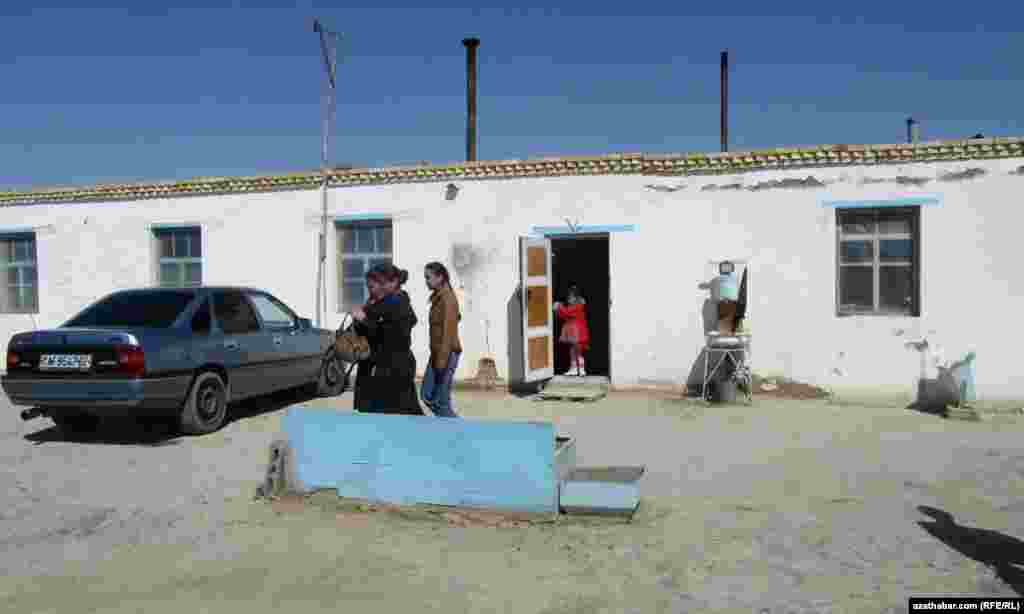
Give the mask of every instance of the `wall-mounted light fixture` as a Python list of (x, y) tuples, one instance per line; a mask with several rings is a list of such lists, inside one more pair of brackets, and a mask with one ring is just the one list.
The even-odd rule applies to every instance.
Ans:
[(460, 189), (459, 187), (452, 183), (448, 183), (445, 189), (445, 199), (449, 201), (453, 201), (457, 196)]

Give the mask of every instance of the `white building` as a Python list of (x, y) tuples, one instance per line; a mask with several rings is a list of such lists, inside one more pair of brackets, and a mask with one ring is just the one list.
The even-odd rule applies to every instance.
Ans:
[[(748, 259), (754, 370), (822, 386), (908, 397), (920, 371), (921, 356), (905, 344), (926, 336), (951, 359), (977, 351), (977, 395), (991, 400), (1024, 398), (1024, 376), (1015, 360), (1016, 315), (1024, 311), (1024, 276), (1020, 275), (1021, 195), (1024, 191), (1024, 138), (1002, 138), (912, 145), (838, 146), (726, 154), (666, 156), (632, 155), (458, 164), (449, 166), (340, 171), (332, 176), (328, 207), (330, 220), (325, 327), (337, 327), (347, 304), (362, 300), (362, 270), (372, 260), (390, 258), (411, 273), (410, 293), (422, 321), (414, 339), (420, 366), (426, 361), (427, 291), (420, 281), (422, 266), (433, 259), (447, 262), (463, 298), (463, 341), (466, 351), (458, 377), (473, 377), (479, 358), (492, 355), (503, 378), (509, 376), (509, 304), (519, 283), (519, 236), (552, 235), (555, 299), (571, 279), (583, 285), (594, 337), (588, 370), (609, 375), (615, 386), (685, 383), (703, 346), (705, 290), (698, 287), (712, 276), (711, 258)], [(248, 284), (270, 290), (305, 316), (314, 317), (320, 213), (318, 173), (268, 177), (199, 179), (193, 181), (0, 194), (0, 266), (6, 267), (0, 338), (28, 328), (57, 326), (86, 304), (111, 290), (162, 283)]]

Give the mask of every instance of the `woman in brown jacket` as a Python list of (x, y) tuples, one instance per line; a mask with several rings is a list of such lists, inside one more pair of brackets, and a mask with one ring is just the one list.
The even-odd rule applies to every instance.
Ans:
[(458, 417), (452, 408), (451, 393), (454, 377), (462, 351), (458, 331), (458, 327), (461, 316), (457, 299), (451, 286), (449, 273), (444, 265), (438, 262), (431, 262), (425, 266), (424, 275), (426, 284), (431, 291), (429, 320), (430, 340), (430, 358), (425, 370), (421, 393), (422, 398), (435, 416), (453, 418)]

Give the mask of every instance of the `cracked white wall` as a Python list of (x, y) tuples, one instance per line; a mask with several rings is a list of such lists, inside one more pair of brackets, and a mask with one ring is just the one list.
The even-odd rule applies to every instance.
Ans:
[[(1024, 176), (1008, 174), (1021, 165), (1020, 159), (753, 172), (746, 175), (673, 178), (633, 176), (572, 177), (460, 182), (456, 200), (444, 200), (446, 182), (333, 189), (330, 194), (330, 216), (370, 213), (393, 215), (395, 262), (410, 271), (409, 290), (421, 322), (413, 337), (420, 367), (427, 359), (427, 291), (421, 280), (422, 265), (435, 259), (446, 263), (458, 284), (463, 278), (451, 262), (453, 244), (472, 246), (484, 254), (464, 292), (463, 342), (467, 352), (457, 376), (473, 377), (488, 338), (501, 375), (508, 374), (506, 310), (517, 276), (516, 238), (537, 226), (564, 226), (566, 218), (585, 225), (634, 224), (637, 231), (611, 233), (611, 367), (615, 384), (626, 385), (646, 381), (685, 381), (703, 344), (703, 305), (709, 258), (727, 254), (750, 258), (755, 369), (819, 385), (909, 393), (920, 370), (918, 354), (903, 345), (932, 331), (950, 359), (977, 351), (977, 394), (982, 398), (1024, 398), (1024, 377), (1015, 365), (1015, 315), (1024, 309), (1024, 278), (1018, 266), (1021, 216), (1017, 206)], [(96, 297), (115, 289), (152, 284), (156, 274), (151, 229), (155, 224), (198, 223), (203, 229), (203, 272), (205, 283), (266, 287), (307, 317), (313, 315), (320, 202), (316, 191), (159, 199), (135, 202), (0, 207), (0, 230), (36, 226), (40, 287), (40, 314), (0, 314), (0, 338), (38, 326), (55, 326)], [(939, 195), (942, 204), (922, 208), (922, 318), (835, 317), (835, 216), (819, 204), (824, 200), (893, 198), (917, 194)], [(825, 187), (705, 190), (706, 185), (755, 184), (811, 176)], [(328, 260), (327, 327), (338, 326), (337, 261)], [(958, 181), (937, 181), (939, 174), (981, 167), (987, 174)], [(328, 254), (337, 254), (334, 232), (329, 234)], [(932, 180), (908, 184), (906, 177)], [(865, 184), (863, 179), (892, 180)]]

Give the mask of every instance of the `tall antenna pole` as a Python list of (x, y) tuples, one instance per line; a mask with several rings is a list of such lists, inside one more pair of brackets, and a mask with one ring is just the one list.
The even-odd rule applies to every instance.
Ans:
[(324, 28), (318, 19), (313, 19), (312, 23), (313, 31), (319, 35), (322, 58), (327, 78), (327, 83), (322, 95), (323, 116), (322, 120), (321, 185), (321, 206), (322, 210), (321, 229), (318, 245), (318, 271), (316, 301), (316, 327), (320, 327), (322, 323), (322, 315), (326, 317), (326, 264), (327, 250), (326, 245), (328, 229), (328, 184), (329, 178), (328, 155), (328, 144), (335, 99), (337, 58), (336, 53), (336, 43), (340, 35)]

